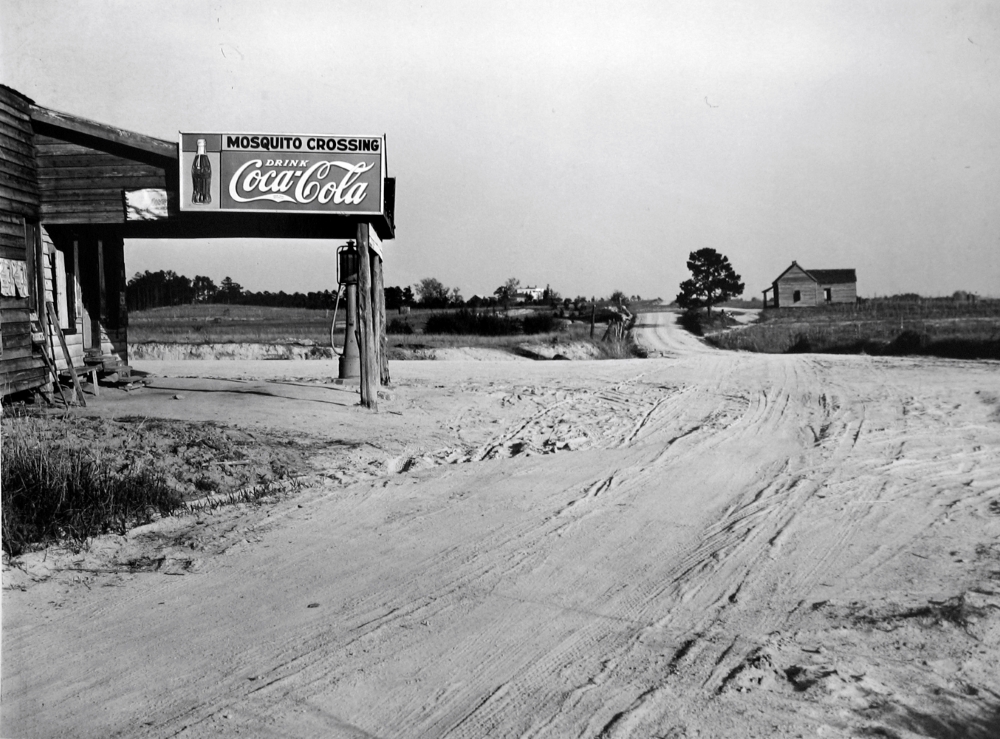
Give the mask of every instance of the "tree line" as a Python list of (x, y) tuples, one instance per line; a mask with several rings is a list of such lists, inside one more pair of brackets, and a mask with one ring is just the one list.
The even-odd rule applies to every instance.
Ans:
[[(248, 290), (227, 275), (217, 286), (211, 278), (198, 274), (192, 279), (171, 270), (152, 272), (136, 273), (127, 283), (126, 296), (128, 311), (140, 311), (154, 308), (193, 304), (216, 304), (315, 309), (320, 310), (334, 309), (337, 293), (331, 290), (292, 293)], [(413, 306), (421, 303), (411, 287), (385, 287), (386, 304), (388, 309), (394, 310), (407, 305)]]
[(169, 270), (139, 273), (127, 282), (126, 297), (127, 306), (130, 311), (139, 311), (153, 308), (191, 304), (212, 304), (245, 305), (318, 309), (333, 309), (337, 294), (329, 290), (305, 293), (272, 292), (268, 291), (256, 292), (245, 289), (228, 275), (218, 285), (209, 277), (197, 275), (192, 279)]
[[(209, 276), (197, 275), (192, 279), (171, 270), (152, 272), (137, 273), (128, 281), (126, 293), (128, 311), (140, 311), (153, 308), (192, 304), (217, 304), (318, 309), (333, 309), (337, 293), (330, 290), (303, 293), (297, 292), (292, 293), (248, 290), (227, 276), (217, 285)], [(458, 287), (447, 287), (439, 279), (427, 277), (413, 286), (391, 286), (384, 289), (386, 308), (391, 311), (406, 307), (419, 307), (437, 309), (452, 307), (509, 307), (513, 304), (536, 304), (556, 307), (579, 303), (596, 302), (596, 298), (587, 299), (583, 296), (563, 299), (558, 292), (547, 286), (538, 297), (527, 295), (521, 289), (519, 280), (512, 277), (488, 296), (474, 296), (465, 301)], [(630, 299), (620, 291), (615, 291), (610, 300), (626, 301)], [(640, 300), (638, 294), (631, 299)]]

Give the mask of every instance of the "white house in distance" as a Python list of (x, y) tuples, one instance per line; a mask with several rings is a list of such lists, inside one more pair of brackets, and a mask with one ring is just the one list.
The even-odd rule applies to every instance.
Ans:
[[(771, 286), (763, 291), (764, 308), (793, 307), (811, 307), (831, 303), (854, 303), (857, 299), (857, 277), (854, 269), (839, 269), (807, 270), (794, 261), (791, 265), (773, 281)], [(769, 300), (768, 293), (773, 291), (773, 297)]]
[[(546, 289), (533, 286), (519, 287), (510, 298), (510, 302), (517, 303), (521, 303), (540, 300), (545, 296)], [(502, 300), (504, 293), (504, 287), (502, 286), (494, 290), (494, 297)]]
[(531, 286), (527, 286), (518, 289), (515, 294), (515, 298), (520, 298), (526, 301), (530, 300), (535, 301), (542, 299), (544, 296), (545, 290), (542, 288)]

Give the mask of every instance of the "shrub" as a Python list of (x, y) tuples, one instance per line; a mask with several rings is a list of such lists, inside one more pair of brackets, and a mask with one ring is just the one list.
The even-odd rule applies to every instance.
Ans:
[(406, 335), (414, 334), (414, 329), (410, 323), (406, 320), (395, 318), (387, 324), (387, 334)]
[(702, 326), (702, 320), (703, 314), (699, 311), (692, 311), (688, 310), (681, 314), (679, 321), (684, 328), (691, 333), (697, 336), (703, 336), (704, 332)]
[(429, 316), (424, 330), (424, 334), (457, 334), (487, 336), (501, 336), (523, 333), (523, 323), (516, 318), (496, 314), (475, 312), (468, 309), (462, 309), (454, 312), (433, 314)]
[(813, 346), (807, 333), (799, 333), (795, 335), (794, 343), (787, 349), (787, 353), (811, 353), (813, 350)]
[(927, 343), (924, 336), (913, 330), (904, 330), (889, 344), (888, 349), (889, 353), (901, 355), (916, 354), (920, 353), (926, 347)]
[(696, 309), (684, 311), (679, 320), (682, 326), (690, 332), (698, 336), (703, 336), (710, 332), (720, 331), (738, 324), (731, 316), (722, 311), (717, 311), (711, 314)]
[(532, 334), (547, 333), (555, 331), (557, 327), (557, 321), (554, 314), (546, 312), (536, 312), (523, 318), (523, 332), (526, 334)]
[(598, 348), (599, 358), (606, 359), (619, 359), (646, 358), (647, 353), (632, 341), (628, 340), (606, 341), (598, 341), (590, 342)]
[(64, 539), (80, 547), (92, 536), (111, 532), (123, 534), (131, 527), (149, 522), (158, 515), (167, 515), (181, 505), (181, 498), (168, 487), (162, 476), (149, 470), (129, 467), (116, 472), (111, 462), (81, 448), (59, 447), (50, 443), (28, 419), (18, 419), (12, 423), (5, 423), (2, 444), (2, 527), (3, 549), (9, 556), (16, 556), (33, 547)]

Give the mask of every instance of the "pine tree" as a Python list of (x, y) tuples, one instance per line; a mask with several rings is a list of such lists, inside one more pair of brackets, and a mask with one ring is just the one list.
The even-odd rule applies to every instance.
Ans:
[(689, 254), (687, 265), (692, 274), (692, 278), (680, 283), (680, 292), (676, 298), (677, 305), (687, 310), (705, 307), (709, 316), (713, 306), (743, 294), (745, 286), (740, 277), (733, 269), (727, 257), (710, 248), (704, 248)]

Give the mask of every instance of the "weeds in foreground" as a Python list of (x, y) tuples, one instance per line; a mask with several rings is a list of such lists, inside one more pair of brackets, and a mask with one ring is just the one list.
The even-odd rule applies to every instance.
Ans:
[(622, 340), (594, 341), (590, 342), (597, 347), (601, 359), (620, 359), (643, 358), (646, 356), (645, 350), (633, 342), (630, 336)]
[(241, 504), (261, 505), (265, 499), (277, 497), (285, 493), (299, 491), (303, 485), (299, 479), (293, 479), (287, 482), (268, 481), (256, 486), (252, 486), (228, 493), (186, 503), (183, 507), (184, 512), (201, 512), (212, 511), (227, 506)]
[(108, 533), (124, 534), (132, 527), (150, 522), (156, 517), (170, 514), (181, 505), (181, 498), (167, 484), (162, 475), (148, 468), (115, 469), (112, 460), (86, 449), (51, 445), (36, 421), (28, 417), (4, 422), (2, 445), (2, 526), (3, 550), (10, 556), (16, 556), (33, 548), (57, 541), (67, 541), (82, 548), (90, 537)]

